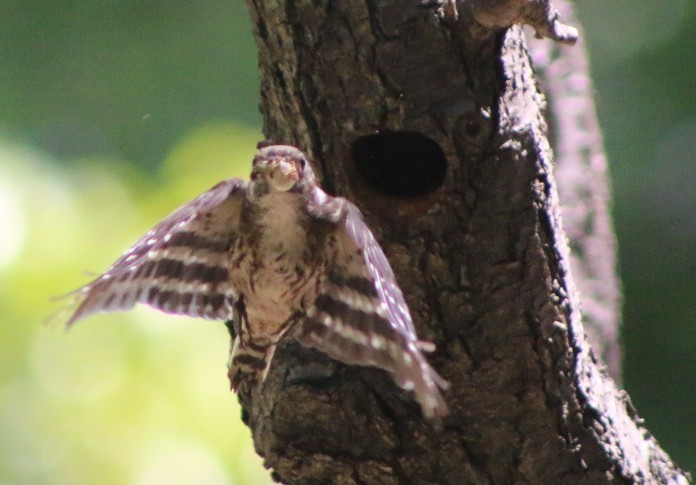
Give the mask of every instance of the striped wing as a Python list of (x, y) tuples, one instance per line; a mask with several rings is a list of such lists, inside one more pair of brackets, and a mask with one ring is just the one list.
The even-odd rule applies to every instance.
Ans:
[(101, 276), (76, 292), (81, 303), (68, 321), (69, 325), (93, 313), (123, 311), (130, 309), (137, 303), (143, 303), (167, 313), (221, 320), (231, 318), (234, 293), (228, 282), (228, 262), (230, 246), (236, 237), (246, 184), (241, 179), (230, 179), (222, 182), (171, 214), (140, 239)]
[(318, 206), (310, 208), (310, 213), (336, 224), (330, 240), (327, 257), (328, 265), (326, 277), (313, 307), (307, 311), (307, 316), (296, 334), (296, 338), (305, 345), (316, 348), (336, 359), (349, 364), (375, 366), (391, 372), (395, 381), (402, 388), (414, 391), (426, 417), (442, 416), (448, 411), (439, 390), (447, 387), (446, 383), (428, 363), (420, 350), (425, 344), (418, 341), (409, 311), (392, 270), (382, 250), (364, 221), (357, 207), (343, 199), (318, 196)]

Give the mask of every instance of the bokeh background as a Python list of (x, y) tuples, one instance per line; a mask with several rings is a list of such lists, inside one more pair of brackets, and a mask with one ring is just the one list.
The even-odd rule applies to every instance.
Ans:
[[(146, 309), (118, 315), (96, 316), (66, 332), (61, 325), (60, 304), (50, 299), (86, 283), (90, 276), (105, 269), (127, 246), (170, 211), (225, 177), (244, 176), (260, 132), (256, 55), (248, 15), (242, 0), (156, 1), (64, 0), (60, 2), (5, 0), (0, 4), (0, 484), (256, 484), (271, 483), (239, 418), (239, 408), (224, 376), (229, 339), (222, 324), (162, 316)], [(681, 466), (696, 471), (696, 111), (696, 4), (687, 0), (652, 2), (585, 0), (577, 5), (589, 42), (600, 115), (613, 176), (615, 214), (625, 296), (625, 386), (652, 433)]]

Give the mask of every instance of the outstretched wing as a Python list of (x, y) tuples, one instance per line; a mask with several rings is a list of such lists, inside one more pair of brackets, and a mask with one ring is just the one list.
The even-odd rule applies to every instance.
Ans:
[(101, 276), (76, 292), (81, 303), (68, 321), (68, 325), (93, 313), (123, 311), (131, 308), (137, 303), (143, 303), (168, 313), (213, 319), (231, 318), (234, 293), (228, 282), (228, 264), (229, 250), (237, 234), (246, 184), (241, 179), (230, 179), (220, 183), (171, 214), (140, 239)]
[(303, 344), (318, 349), (337, 359), (349, 364), (376, 366), (392, 373), (395, 381), (402, 388), (413, 391), (427, 417), (446, 415), (447, 409), (439, 390), (447, 387), (446, 383), (428, 363), (420, 350), (426, 345), (418, 341), (409, 311), (392, 270), (382, 250), (364, 221), (357, 207), (344, 199), (332, 198), (318, 191), (309, 207), (310, 214), (319, 219), (333, 223), (335, 227), (329, 239), (326, 277), (313, 307), (308, 309), (306, 318), (294, 336)]

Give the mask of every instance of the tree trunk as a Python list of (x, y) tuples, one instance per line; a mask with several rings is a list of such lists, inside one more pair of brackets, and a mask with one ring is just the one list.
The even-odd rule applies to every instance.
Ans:
[(414, 0), (369, 0), (358, 2), (248, 0), (259, 50), (265, 135), (272, 140), (302, 147), (314, 161), (326, 191), (349, 198), (360, 207), (388, 255), (410, 307), (420, 337), (438, 345), (428, 360), (452, 384), (446, 396), (451, 412), (441, 423), (424, 420), (411, 395), (396, 388), (387, 374), (376, 369), (343, 365), (289, 340), (279, 347), (266, 382), (250, 395), (240, 395), (246, 421), (252, 430), (256, 447), (278, 480), (289, 483), (627, 483), (686, 483), (685, 477), (642, 426), (628, 398), (597, 365), (584, 336), (559, 209), (544, 116), (544, 99), (537, 86), (520, 27), (507, 28), (512, 20), (532, 22), (540, 34), (564, 38), (549, 10), (527, 0), (467, 1), (468, 9), (454, 2), (442, 2), (440, 18)]

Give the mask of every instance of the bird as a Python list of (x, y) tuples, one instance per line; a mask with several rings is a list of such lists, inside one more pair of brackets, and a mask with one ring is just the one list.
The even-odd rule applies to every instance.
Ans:
[(278, 343), (285, 338), (293, 338), (305, 347), (314, 348), (345, 364), (376, 367), (387, 371), (400, 388), (412, 392), (426, 418), (441, 418), (449, 412), (442, 392), (449, 384), (431, 367), (423, 353), (435, 350), (432, 343), (419, 340), (410, 313), (391, 266), (356, 205), (344, 198), (331, 196), (321, 189), (306, 155), (294, 145), (260, 144), (254, 157), (249, 181), (228, 178), (172, 213), (143, 236), (101, 275), (75, 292), (76, 303), (67, 325), (99, 312), (126, 311), (141, 303), (166, 313), (226, 322), (232, 338), (227, 374), (234, 392), (244, 385), (253, 389), (265, 381)]

